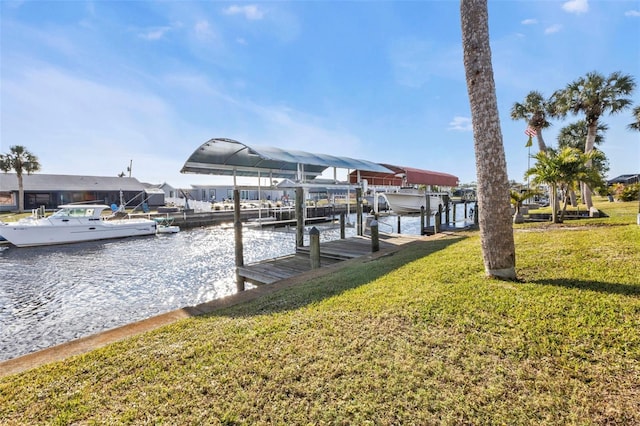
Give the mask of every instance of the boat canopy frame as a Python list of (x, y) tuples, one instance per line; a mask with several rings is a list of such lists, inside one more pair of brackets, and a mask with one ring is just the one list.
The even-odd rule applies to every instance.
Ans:
[(295, 150), (285, 150), (280, 148), (265, 146), (249, 146), (236, 140), (225, 138), (213, 138), (204, 143), (193, 152), (184, 164), (181, 173), (205, 174), (228, 176), (284, 178), (300, 182), (307, 182), (319, 176), (329, 167), (351, 170), (382, 173), (393, 173), (393, 171), (382, 165), (374, 162), (346, 157), (312, 153)]

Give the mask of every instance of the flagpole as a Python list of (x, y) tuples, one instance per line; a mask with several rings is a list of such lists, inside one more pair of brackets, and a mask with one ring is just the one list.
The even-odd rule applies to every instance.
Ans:
[[(530, 168), (530, 153), (531, 147), (529, 144), (528, 149), (528, 163), (527, 170), (531, 169)], [(527, 175), (527, 188), (529, 191), (530, 187), (530, 177), (531, 176)]]

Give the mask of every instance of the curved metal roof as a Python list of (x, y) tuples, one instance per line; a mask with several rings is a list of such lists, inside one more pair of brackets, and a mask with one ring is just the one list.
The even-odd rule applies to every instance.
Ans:
[(317, 154), (293, 150), (285, 150), (274, 147), (257, 146), (251, 147), (235, 140), (223, 138), (213, 138), (203, 144), (190, 155), (180, 172), (183, 173), (246, 176), (252, 177), (267, 176), (295, 179), (299, 174), (303, 174), (305, 180), (314, 178), (330, 167), (385, 173), (392, 173), (389, 169), (379, 164), (368, 161), (322, 154)]

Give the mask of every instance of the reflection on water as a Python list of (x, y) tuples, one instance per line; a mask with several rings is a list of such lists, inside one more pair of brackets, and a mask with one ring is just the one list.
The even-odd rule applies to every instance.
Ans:
[[(234, 255), (234, 229), (217, 226), (185, 230), (179, 233), (145, 237), (34, 248), (17, 248), (6, 245), (0, 246), (0, 361), (175, 309), (212, 300), (235, 292)], [(245, 228), (243, 234), (245, 264), (293, 253), (295, 246), (295, 230), (273, 231)], [(339, 238), (339, 230), (325, 227), (321, 235), (322, 240)]]
[[(213, 226), (186, 230), (173, 234), (35, 248), (17, 248), (6, 245), (0, 246), (0, 360), (4, 360), (146, 318), (175, 309), (194, 305), (235, 293), (234, 254), (234, 231), (232, 227)], [(285, 228), (273, 231), (245, 228), (243, 234), (245, 264), (293, 253), (295, 246), (295, 230)], [(323, 242), (339, 238), (339, 229), (333, 225), (327, 226), (317, 225)], [(419, 234), (419, 218), (402, 218), (402, 233)], [(380, 219), (380, 232), (397, 232), (397, 218), (389, 217)], [(355, 235), (355, 229), (347, 227), (346, 237)], [(305, 233), (305, 245), (308, 245), (308, 228)], [(353, 214), (349, 222), (356, 221)]]

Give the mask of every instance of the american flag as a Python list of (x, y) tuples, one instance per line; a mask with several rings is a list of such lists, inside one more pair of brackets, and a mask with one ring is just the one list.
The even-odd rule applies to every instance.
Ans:
[(533, 127), (529, 126), (525, 131), (525, 134), (529, 136), (530, 137), (536, 136), (537, 132), (536, 131)]

